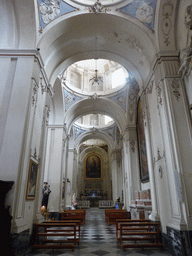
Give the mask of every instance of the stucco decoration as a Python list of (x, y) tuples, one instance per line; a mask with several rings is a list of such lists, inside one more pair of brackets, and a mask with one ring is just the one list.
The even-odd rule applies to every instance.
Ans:
[(171, 86), (173, 89), (173, 93), (176, 98), (176, 99), (178, 102), (181, 96), (180, 91), (179, 93), (180, 86), (179, 81), (175, 79), (173, 79), (172, 83), (171, 81)]
[(81, 99), (81, 98), (77, 96), (73, 93), (68, 92), (66, 89), (63, 89), (64, 93), (65, 105), (65, 111), (67, 111), (69, 107), (75, 103), (77, 101)]
[(40, 25), (41, 28), (44, 28), (45, 25), (49, 23), (53, 20), (59, 16), (73, 11), (77, 9), (73, 7), (62, 0), (38, 0), (39, 6)]
[(126, 111), (126, 101), (127, 93), (127, 89), (114, 96), (110, 97), (111, 100), (115, 102), (125, 111)]
[(188, 6), (187, 6), (186, 10), (185, 19), (185, 23), (186, 27), (190, 29), (191, 31), (192, 29), (192, 5)]
[(156, 0), (143, 0), (137, 1), (139, 0), (133, 0), (132, 2), (121, 8), (118, 10), (120, 11), (131, 16), (132, 16), (143, 23), (149, 28), (152, 30), (153, 30), (154, 24), (155, 10), (156, 4)]
[(171, 17), (173, 13), (173, 7), (174, 7), (172, 2), (170, 1), (172, 0), (168, 0), (163, 6), (163, 17), (164, 17), (161, 24), (161, 28), (163, 32), (164, 36), (164, 42), (166, 45), (167, 47), (170, 43), (169, 36), (172, 26)]
[(35, 78), (32, 77), (33, 85), (33, 89), (32, 102), (32, 106), (36, 105), (34, 106), (36, 106), (38, 97), (37, 91), (38, 91), (39, 86), (36, 81)]
[(113, 126), (113, 127), (105, 129), (105, 130), (102, 131), (105, 132), (110, 135), (113, 139), (114, 141), (115, 139), (115, 126)]
[(90, 12), (92, 12), (96, 14), (101, 13), (107, 13), (105, 12), (112, 10), (110, 9), (105, 7), (98, 1), (100, 0), (97, 0), (93, 6), (91, 7), (87, 7), (86, 9)]
[(86, 131), (86, 130), (79, 127), (74, 126), (74, 128), (75, 140), (83, 133)]

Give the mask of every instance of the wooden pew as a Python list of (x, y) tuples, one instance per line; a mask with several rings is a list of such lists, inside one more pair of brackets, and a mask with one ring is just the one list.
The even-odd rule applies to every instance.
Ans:
[(133, 219), (135, 220), (131, 219), (116, 219), (116, 238), (118, 241), (119, 243), (120, 233), (120, 224), (125, 223), (134, 223), (132, 224), (137, 223), (148, 223), (152, 222), (148, 219)]
[(130, 214), (131, 213), (125, 210), (119, 210), (117, 211), (111, 211), (107, 212), (106, 220), (109, 225), (114, 224), (116, 224), (116, 219), (129, 219), (131, 218)]
[(81, 227), (81, 220), (55, 220), (53, 221), (45, 221), (42, 223), (75, 223), (76, 225), (76, 241), (79, 245), (80, 241), (80, 237)]
[[(75, 246), (77, 241), (76, 236), (76, 228), (77, 224), (75, 223), (37, 223), (36, 226), (36, 241), (34, 245), (33, 244), (33, 248), (48, 249), (71, 249), (74, 251)], [(59, 237), (58, 238), (60, 239), (53, 239), (55, 238)]]
[(124, 212), (127, 210), (117, 209), (105, 209), (105, 216), (106, 222), (108, 217), (109, 212)]
[(144, 222), (131, 222), (127, 223), (120, 223), (120, 232), (119, 239), (120, 245), (124, 251), (125, 248), (139, 248), (154, 247), (163, 248), (163, 244), (160, 241), (159, 223), (157, 222), (152, 222), (148, 223)]
[(66, 210), (68, 211), (62, 212), (62, 220), (80, 220), (81, 222), (81, 224), (82, 226), (85, 222), (85, 214), (87, 213), (83, 210)]

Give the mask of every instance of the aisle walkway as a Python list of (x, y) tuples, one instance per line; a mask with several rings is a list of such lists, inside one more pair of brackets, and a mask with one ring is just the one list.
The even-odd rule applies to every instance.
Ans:
[(70, 250), (55, 249), (53, 250), (45, 250), (39, 249), (32, 252), (27, 253), (26, 256), (47, 256), (51, 255), (66, 256), (109, 256), (122, 256), (120, 255), (139, 256), (171, 256), (166, 250), (162, 251), (158, 249), (157, 250), (153, 249), (127, 249), (123, 251), (117, 242), (115, 236), (115, 225), (108, 225), (105, 221), (104, 214), (104, 210), (96, 208), (91, 208), (86, 211), (86, 219), (85, 223), (82, 228), (81, 233), (81, 240), (80, 245), (75, 248), (74, 253)]

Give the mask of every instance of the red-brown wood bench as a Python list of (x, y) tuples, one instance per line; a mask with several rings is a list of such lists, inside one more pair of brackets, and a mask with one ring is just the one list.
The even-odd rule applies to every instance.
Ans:
[(73, 210), (75, 211), (70, 211), (62, 212), (62, 220), (79, 220), (81, 221), (81, 225), (83, 225), (85, 222), (85, 214), (86, 213), (77, 211)]
[(37, 223), (36, 226), (36, 241), (34, 245), (33, 244), (33, 248), (48, 249), (70, 249), (74, 250), (77, 241), (76, 236), (76, 228), (77, 224), (75, 223)]
[(129, 211), (123, 211), (119, 210), (121, 211), (116, 212), (118, 211), (113, 212), (115, 211), (111, 211), (107, 213), (107, 215), (106, 220), (109, 225), (114, 224), (116, 224), (116, 219), (129, 219), (131, 218), (130, 213)]
[(132, 224), (137, 223), (148, 223), (152, 222), (148, 219), (133, 219), (135, 220), (131, 219), (116, 219), (116, 238), (119, 242), (120, 232), (120, 224), (125, 223), (134, 223)]
[(152, 222), (148, 223), (142, 222), (129, 222), (125, 223), (120, 223), (120, 232), (119, 239), (120, 245), (124, 251), (125, 248), (141, 248), (154, 247), (163, 248), (163, 244), (160, 242), (160, 238), (159, 223), (157, 222)]
[(80, 237), (81, 227), (81, 221), (79, 220), (56, 220), (52, 221), (45, 221), (42, 223), (75, 223), (76, 225), (76, 241), (79, 245), (80, 241)]

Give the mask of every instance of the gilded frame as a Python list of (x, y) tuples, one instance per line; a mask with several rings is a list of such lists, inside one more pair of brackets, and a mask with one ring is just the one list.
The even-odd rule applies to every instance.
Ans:
[(102, 161), (101, 157), (97, 154), (96, 153), (92, 153), (87, 155), (84, 161), (84, 178), (87, 180), (101, 180), (102, 178)]
[(31, 159), (30, 158), (29, 170), (27, 186), (26, 198), (28, 201), (28, 199), (32, 200), (35, 199), (36, 193), (37, 178), (38, 170), (38, 163)]

